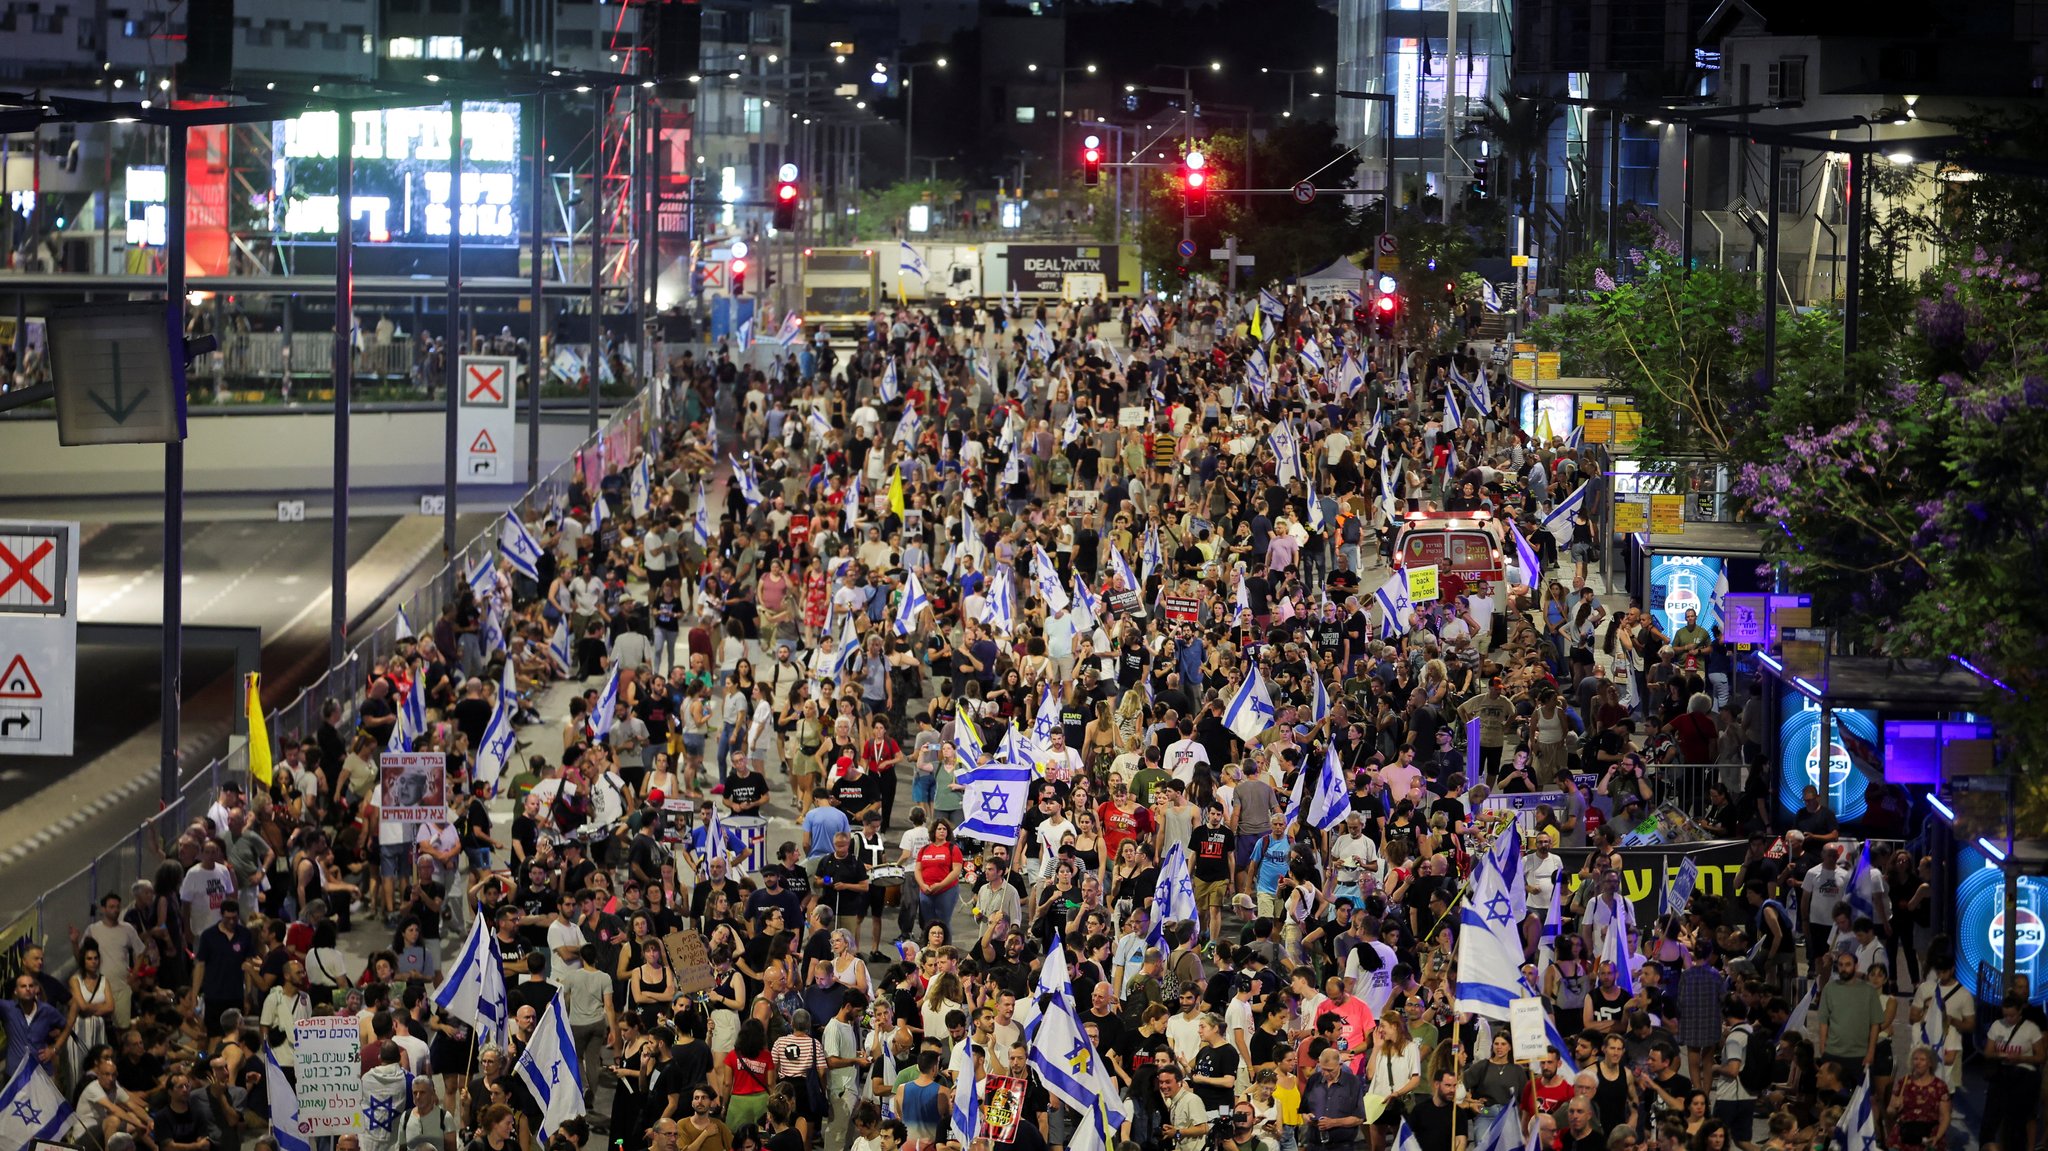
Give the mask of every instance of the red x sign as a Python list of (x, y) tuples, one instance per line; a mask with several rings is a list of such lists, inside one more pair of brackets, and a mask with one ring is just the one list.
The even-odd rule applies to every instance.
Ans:
[(53, 591), (35, 576), (34, 568), (54, 550), (54, 542), (45, 538), (24, 557), (17, 557), (5, 543), (0, 543), (0, 564), (5, 570), (0, 572), (0, 596), (4, 596), (19, 584), (45, 604), (53, 602)]
[(486, 369), (479, 366), (468, 367), (470, 382), (466, 398), (467, 402), (477, 402), (481, 396), (489, 402), (502, 402), (504, 398), (500, 383), (505, 369), (501, 367)]

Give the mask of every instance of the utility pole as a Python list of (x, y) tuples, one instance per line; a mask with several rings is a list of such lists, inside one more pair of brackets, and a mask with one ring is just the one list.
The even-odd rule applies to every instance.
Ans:
[(1444, 60), (1445, 74), (1445, 95), (1443, 113), (1444, 161), (1441, 220), (1443, 224), (1449, 225), (1453, 211), (1455, 178), (1452, 167), (1458, 162), (1455, 149), (1457, 77), (1456, 63), (1459, 31), (1459, 0), (1448, 0), (1448, 14), (1446, 48)]

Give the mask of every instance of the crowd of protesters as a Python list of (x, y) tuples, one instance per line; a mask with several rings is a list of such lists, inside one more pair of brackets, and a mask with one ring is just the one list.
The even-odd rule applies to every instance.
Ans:
[[(1619, 606), (1596, 569), (1600, 450), (1522, 429), (1508, 387), (1462, 349), (1431, 355), (1365, 339), (1346, 301), (1005, 305), (879, 315), (850, 349), (805, 341), (764, 370), (680, 355), (642, 452), (528, 524), (545, 552), (532, 577), (503, 569), (372, 671), (365, 702), (284, 748), (272, 785), (222, 798), (164, 851), (163, 867), (71, 941), (78, 974), (61, 984), (32, 956), (1, 1013), (11, 1074), (29, 1058), (53, 1071), (98, 1146), (213, 1151), (268, 1137), (260, 1052), (290, 1067), (292, 1022), (337, 1013), (361, 1020), (366, 1092), (402, 1092), (404, 1106), (341, 1142), (369, 1150), (539, 1147), (540, 1110), (511, 1069), (538, 1018), (557, 996), (576, 1037), (591, 1113), (550, 1134), (559, 1149), (601, 1139), (627, 1151), (887, 1151), (987, 1144), (952, 1128), (951, 1052), (970, 1043), (980, 1074), (1024, 1081), (1016, 1146), (1069, 1146), (1086, 1124), (1043, 1083), (1016, 1013), (1057, 941), (1086, 1030), (1120, 1093), (1118, 1147), (1384, 1151), (1405, 1129), (1418, 1151), (1477, 1149), (1509, 1113), (1551, 1151), (1785, 1151), (1824, 1144), (1861, 1083), (1892, 1147), (2038, 1146), (2045, 1022), (2019, 986), (1981, 1019), (1946, 939), (1928, 939), (1927, 859), (1848, 838), (1817, 792), (1789, 824), (1772, 820), (1762, 711), (1724, 643), (1692, 621), (1668, 637), (1641, 605)], [(1512, 820), (1526, 843), (1525, 972), (1564, 1046), (1516, 1063), (1507, 1026), (1455, 1010), (1459, 913), (1471, 865)], [(1457, 579), (1390, 618), (1378, 601), (1407, 514), (1438, 512), (1519, 524), (1536, 563), (1507, 556), (1499, 589)], [(1011, 842), (963, 836), (961, 745), (997, 748), (1011, 727), (1037, 728), (1041, 763)], [(474, 920), (497, 938), (513, 1012), (507, 1046), (483, 1045), (432, 1002), (450, 949)], [(413, 749), (449, 753), (453, 799), (444, 822), (382, 821), (377, 760), (417, 683), (429, 718)], [(1747, 857), (1666, 909), (1624, 840), (1648, 825), (1670, 836), (1747, 840)], [(492, 782), (470, 772), (509, 663), (523, 720), (558, 681), (581, 685), (558, 729), (526, 727), (520, 766)], [(1153, 924), (1161, 861), (1178, 844), (1190, 862), (1195, 915)], [(1250, 739), (1225, 717), (1254, 667), (1274, 707)], [(1320, 829), (1299, 801), (1335, 769), (1349, 807)], [(678, 968), (664, 941), (687, 927), (704, 942), (710, 975)], [(1544, 791), (1558, 797), (1526, 812), (1488, 799)]]

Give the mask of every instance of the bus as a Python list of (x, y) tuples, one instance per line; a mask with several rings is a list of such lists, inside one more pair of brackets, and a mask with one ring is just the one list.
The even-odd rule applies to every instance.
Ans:
[(801, 310), (807, 332), (822, 331), (836, 341), (855, 341), (867, 332), (873, 313), (882, 306), (878, 256), (873, 248), (804, 248), (800, 268)]

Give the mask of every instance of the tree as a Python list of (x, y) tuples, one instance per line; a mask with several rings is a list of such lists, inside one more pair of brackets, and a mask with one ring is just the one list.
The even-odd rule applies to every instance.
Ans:
[(1498, 146), (1512, 168), (1508, 199), (1516, 207), (1516, 214), (1526, 218), (1532, 216), (1536, 185), (1536, 164), (1546, 153), (1552, 128), (1560, 114), (1558, 106), (1546, 101), (1518, 98), (1506, 101), (1496, 100), (1487, 107), (1480, 120), (1480, 127)]

